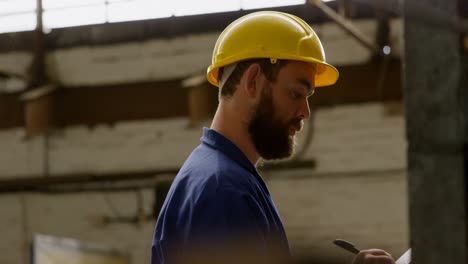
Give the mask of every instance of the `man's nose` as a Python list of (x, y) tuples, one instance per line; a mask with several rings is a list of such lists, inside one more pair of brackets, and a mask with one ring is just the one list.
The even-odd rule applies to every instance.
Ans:
[(298, 110), (298, 114), (299, 118), (304, 119), (308, 119), (310, 116), (310, 109), (308, 99), (305, 99), (301, 104), (299, 109)]

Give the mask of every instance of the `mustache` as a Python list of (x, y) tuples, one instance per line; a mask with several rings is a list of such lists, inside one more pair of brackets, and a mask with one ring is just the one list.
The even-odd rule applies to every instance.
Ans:
[(304, 123), (304, 121), (303, 120), (299, 118), (295, 118), (290, 121), (288, 125), (291, 126), (298, 131), (301, 131), (303, 127)]

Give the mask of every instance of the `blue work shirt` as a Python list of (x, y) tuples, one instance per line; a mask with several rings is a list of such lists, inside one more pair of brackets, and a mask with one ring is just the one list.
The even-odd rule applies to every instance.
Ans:
[(153, 238), (151, 260), (151, 264), (166, 264), (171, 263), (171, 254), (184, 254), (185, 249), (201, 241), (211, 241), (215, 243), (244, 235), (254, 238), (255, 246), (266, 252), (273, 249), (269, 240), (273, 238), (276, 244), (274, 250), (283, 250), (289, 257), (290, 253), (288, 241), (281, 220), (264, 182), (256, 169), (238, 147), (225, 137), (212, 129), (204, 128), (201, 143), (190, 155), (175, 178), (168, 193), (158, 218)]

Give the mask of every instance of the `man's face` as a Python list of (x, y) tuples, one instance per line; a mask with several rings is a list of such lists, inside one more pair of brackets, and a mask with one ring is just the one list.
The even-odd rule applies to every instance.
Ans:
[(267, 160), (276, 159), (280, 159), (290, 157), (294, 151), (296, 133), (301, 130), (303, 123), (303, 119), (309, 118), (309, 108), (307, 98), (312, 94), (314, 89), (313, 85), (314, 81), (313, 77), (314, 69), (313, 65), (300, 62), (290, 62), (279, 71), (275, 82), (266, 82), (262, 90), (262, 95), (252, 114), (248, 128), (253, 143), (257, 151), (262, 158)]

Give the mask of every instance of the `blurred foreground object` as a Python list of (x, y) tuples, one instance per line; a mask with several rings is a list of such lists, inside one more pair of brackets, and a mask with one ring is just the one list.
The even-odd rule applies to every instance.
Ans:
[(73, 239), (63, 238), (59, 238), (51, 236), (41, 235), (36, 235), (33, 242), (32, 253), (32, 264), (61, 264), (65, 263), (82, 264), (130, 264), (130, 256), (126, 254), (104, 246), (87, 244)]
[(413, 263), (435, 264), (444, 263), (467, 263), (467, 203), (468, 133), (467, 75), (468, 57), (463, 51), (462, 34), (447, 27), (436, 27), (413, 16), (414, 6), (418, 5), (437, 8), (441, 13), (449, 14), (454, 17), (459, 17), (459, 0), (404, 0), (403, 4), (404, 18), (404, 35), (403, 80), (406, 108), (406, 118), (408, 149), (410, 229)]

